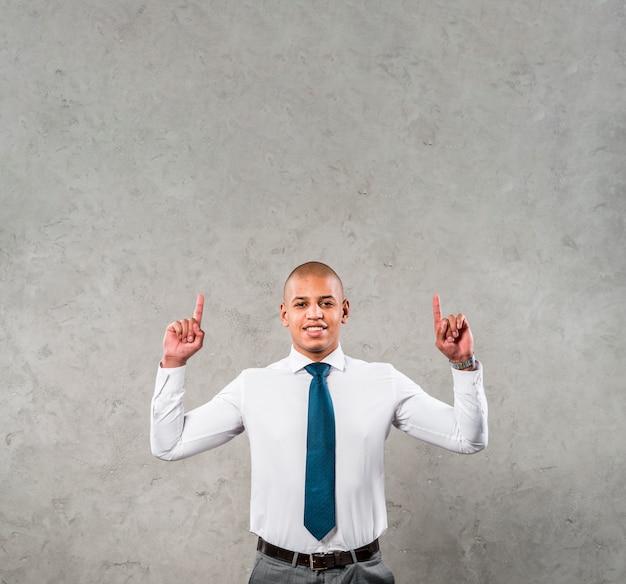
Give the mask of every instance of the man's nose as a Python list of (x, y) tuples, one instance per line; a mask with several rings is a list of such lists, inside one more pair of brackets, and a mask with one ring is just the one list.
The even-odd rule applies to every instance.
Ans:
[(318, 304), (310, 304), (307, 310), (307, 318), (314, 319), (318, 319), (322, 318), (323, 314), (323, 312), (321, 308)]

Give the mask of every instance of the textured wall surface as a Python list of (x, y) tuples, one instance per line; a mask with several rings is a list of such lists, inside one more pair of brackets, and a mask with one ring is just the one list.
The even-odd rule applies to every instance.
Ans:
[(464, 311), (472, 324), (490, 401), (490, 447), (476, 457), (454, 455), (392, 432), (387, 445), (389, 531), (382, 542), (384, 553), (400, 584), (620, 584), (626, 581), (626, 513), (624, 340), (626, 292), (624, 217), (626, 209), (626, 6), (622, 0), (328, 1), (0, 0), (0, 363), (3, 375), (0, 421), (0, 583), (245, 583), (254, 557), (255, 538), (248, 533), (249, 461), (247, 438), (180, 463), (153, 460), (148, 447), (149, 406), (164, 326), (191, 313), (197, 292), (206, 294), (205, 349), (189, 364), (188, 407), (207, 400), (244, 367), (270, 363), (286, 354), (290, 339), (277, 318), (282, 282), (292, 267), (311, 258), (327, 261), (342, 275), (354, 310), (341, 340), (348, 355), (391, 362), (439, 398), (451, 400), (449, 367), (433, 345), (430, 295), (439, 292), (446, 312)]

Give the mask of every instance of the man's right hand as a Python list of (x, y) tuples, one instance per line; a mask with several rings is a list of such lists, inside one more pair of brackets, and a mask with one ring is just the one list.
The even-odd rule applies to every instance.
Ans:
[(200, 293), (197, 298), (196, 307), (192, 318), (172, 322), (166, 329), (163, 341), (163, 357), (161, 363), (161, 367), (168, 368), (179, 367), (185, 365), (188, 359), (202, 348), (204, 333), (201, 328), (201, 324), (204, 302), (204, 296)]

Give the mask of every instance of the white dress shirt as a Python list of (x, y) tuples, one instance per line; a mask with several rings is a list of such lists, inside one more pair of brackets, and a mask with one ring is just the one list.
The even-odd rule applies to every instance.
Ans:
[(414, 437), (459, 453), (475, 453), (487, 445), (487, 404), (483, 387), (481, 365), (474, 371), (453, 371), (454, 407), (439, 401), (389, 364), (367, 362), (345, 356), (340, 346), (322, 361), (332, 365), (327, 381), (333, 403), (336, 423), (336, 527), (319, 543), (303, 525), (308, 393), (311, 377), (303, 368), (312, 361), (293, 348), (288, 357), (265, 368), (246, 369), (209, 402), (185, 414), (183, 404), (185, 367), (171, 369), (159, 368), (151, 410), (151, 449), (156, 457), (166, 460), (182, 459), (221, 445), (246, 430), (248, 434), (251, 452), (250, 530), (272, 544), (303, 553), (356, 549), (373, 541), (386, 531), (387, 521), (384, 487), (384, 444), (392, 424)]

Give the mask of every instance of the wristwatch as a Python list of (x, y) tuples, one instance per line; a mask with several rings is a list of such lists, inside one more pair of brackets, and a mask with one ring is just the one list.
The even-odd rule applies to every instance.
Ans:
[(463, 362), (457, 363), (451, 362), (450, 360), (450, 364), (453, 369), (461, 370), (466, 368), (473, 367), (475, 363), (475, 358), (472, 354), (471, 358)]

